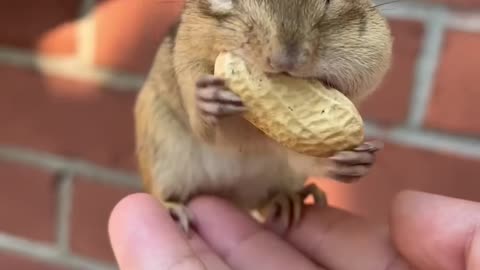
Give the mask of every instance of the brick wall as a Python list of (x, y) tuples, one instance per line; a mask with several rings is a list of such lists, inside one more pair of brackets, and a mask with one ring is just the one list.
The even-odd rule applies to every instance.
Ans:
[[(0, 4), (0, 79), (3, 83), (0, 98), (0, 263), (1, 269), (115, 269), (106, 231), (109, 212), (118, 200), (139, 188), (133, 155), (133, 137), (132, 108), (136, 94), (150, 65), (155, 49), (182, 3), (168, 0), (49, 0), (39, 1), (19, 0)], [(387, 144), (370, 176), (355, 185), (345, 185), (323, 180), (317, 180), (330, 193), (332, 203), (368, 216), (375, 220), (384, 220), (388, 212), (388, 202), (400, 189), (411, 188), (480, 201), (480, 121), (475, 118), (480, 112), (477, 106), (480, 99), (478, 70), (480, 66), (480, 0), (440, 0), (433, 3), (403, 2), (384, 6), (382, 10), (390, 19), (395, 38), (393, 67), (381, 89), (362, 107), (362, 113), (367, 118), (369, 136), (385, 139)]]

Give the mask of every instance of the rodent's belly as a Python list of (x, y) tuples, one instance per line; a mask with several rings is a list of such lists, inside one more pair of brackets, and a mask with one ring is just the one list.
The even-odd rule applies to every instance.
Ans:
[(199, 194), (208, 194), (222, 196), (244, 208), (255, 208), (268, 199), (272, 192), (294, 190), (300, 189), (305, 181), (305, 177), (294, 172), (288, 163), (286, 154), (281, 155), (275, 147), (267, 143), (254, 146), (249, 149), (242, 149), (242, 151), (230, 151), (222, 152), (208, 145), (193, 145), (191, 151), (185, 151), (181, 159), (175, 161), (174, 170), (165, 168), (157, 167), (156, 173), (164, 191), (165, 195), (187, 200), (192, 196)]
[(215, 191), (218, 187), (220, 191), (225, 191), (227, 196), (236, 203), (248, 208), (253, 208), (266, 199), (273, 192), (283, 190), (293, 190), (301, 188), (305, 179), (299, 175), (295, 174), (289, 166), (285, 155), (278, 155), (271, 149), (265, 148), (263, 154), (253, 153), (244, 153), (240, 155), (222, 156), (218, 155), (214, 152), (207, 150), (203, 151), (202, 162), (205, 176), (210, 182)]

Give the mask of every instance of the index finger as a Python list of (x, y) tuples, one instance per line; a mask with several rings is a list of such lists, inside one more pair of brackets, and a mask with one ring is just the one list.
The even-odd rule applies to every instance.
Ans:
[(217, 256), (210, 249), (196, 234), (189, 241), (170, 216), (167, 210), (161, 206), (153, 197), (145, 194), (132, 194), (121, 200), (115, 207), (111, 214), (109, 222), (109, 233), (113, 250), (119, 266), (121, 270), (160, 270), (165, 269), (174, 270), (179, 269), (198, 270), (203, 269), (222, 270), (229, 270), (230, 268)]
[(373, 224), (368, 222), (362, 218), (342, 210), (329, 207), (306, 206), (301, 222), (289, 232), (287, 238), (290, 243), (306, 254), (313, 260), (329, 269), (341, 270), (360, 269), (378, 270), (389, 269), (409, 269), (405, 261), (401, 258), (392, 246), (389, 235), (388, 228)]

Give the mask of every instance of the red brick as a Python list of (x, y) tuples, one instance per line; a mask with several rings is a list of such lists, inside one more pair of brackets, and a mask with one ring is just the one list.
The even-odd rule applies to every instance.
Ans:
[(55, 236), (56, 196), (56, 187), (54, 178), (51, 173), (28, 167), (21, 166), (13, 163), (0, 162), (0, 177), (2, 182), (0, 190), (0, 231), (39, 241), (52, 242)]
[[(64, 24), (73, 21), (77, 16), (82, 1), (78, 0), (47, 0), (39, 2), (24, 0), (16, 1), (3, 1), (0, 5), (0, 45), (4, 45), (30, 49), (36, 47), (38, 42), (42, 43), (42, 39), (46, 36), (51, 39), (51, 30), (61, 29), (65, 28)], [(60, 53), (69, 52), (74, 51), (73, 42), (74, 35), (70, 33), (66, 36), (64, 32), (59, 36), (56, 47), (59, 46), (58, 43), (62, 43)], [(51, 48), (48, 52), (52, 52)]]
[(110, 186), (91, 182), (84, 179), (77, 179), (75, 186), (73, 203), (71, 235), (71, 244), (72, 250), (76, 253), (105, 261), (114, 261), (113, 252), (111, 248), (108, 236), (108, 220), (111, 212), (118, 201), (129, 194), (135, 192), (135, 190), (119, 187)]
[(396, 124), (404, 121), (407, 116), (410, 98), (415, 71), (415, 67), (424, 34), (424, 29), (422, 24), (414, 21), (392, 20), (390, 23), (392, 30), (392, 35), (394, 36), (393, 55), (392, 65), (384, 80), (375, 93), (370, 96), (361, 106), (360, 111), (365, 118), (376, 121), (379, 123), (386, 125)]
[(480, 135), (480, 123), (475, 116), (480, 115), (480, 109), (477, 104), (480, 99), (480, 93), (479, 89), (480, 79), (478, 72), (480, 68), (480, 55), (477, 50), (480, 46), (480, 34), (468, 33), (453, 31), (449, 31), (446, 36), (446, 39), (438, 68), (434, 87), (434, 91), (426, 118), (425, 127), (469, 135)]
[(156, 0), (111, 0), (109, 1), (102, 1), (95, 13), (97, 28), (96, 44), (97, 48), (96, 55), (96, 64), (106, 67), (143, 74), (147, 73), (149, 69), (159, 43), (168, 30), (173, 21), (176, 20), (183, 3), (182, 1)]
[(23, 70), (5, 66), (0, 66), (0, 80), (3, 81), (2, 96), (0, 100), (0, 143), (20, 146), (53, 153), (70, 157), (86, 159), (107, 166), (131, 169), (135, 169), (134, 153), (133, 106), (136, 93), (130, 92), (111, 91), (88, 83), (54, 77), (43, 76), (33, 71)]
[(2, 269), (6, 269), (31, 270), (67, 270), (66, 268), (62, 268), (58, 266), (45, 263), (35, 259), (29, 258), (15, 254), (11, 253), (0, 253), (0, 265)]
[(390, 204), (395, 194), (404, 189), (412, 189), (472, 200), (480, 201), (480, 183), (478, 179), (480, 172), (480, 160), (470, 159), (439, 152), (428, 151), (394, 144), (387, 144), (385, 149), (379, 153), (378, 159), (369, 176), (354, 184), (343, 184), (331, 181), (318, 181), (319, 185), (325, 189), (334, 205), (362, 214), (379, 221), (386, 221), (389, 211)]

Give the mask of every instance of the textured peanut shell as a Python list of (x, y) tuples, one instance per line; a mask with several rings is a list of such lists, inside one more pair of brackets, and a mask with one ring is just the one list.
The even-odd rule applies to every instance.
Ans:
[(248, 66), (240, 57), (231, 53), (226, 52), (220, 54), (216, 60), (214, 74), (225, 79), (229, 89), (240, 97), (248, 110), (244, 115), (245, 119), (262, 131), (268, 136), (282, 145), (296, 152), (312, 156), (322, 157), (329, 156), (337, 152), (353, 148), (362, 143), (364, 139), (363, 121), (358, 111), (352, 102), (337, 90), (324, 87), (318, 80), (307, 80), (283, 75), (269, 76), (260, 71)]

